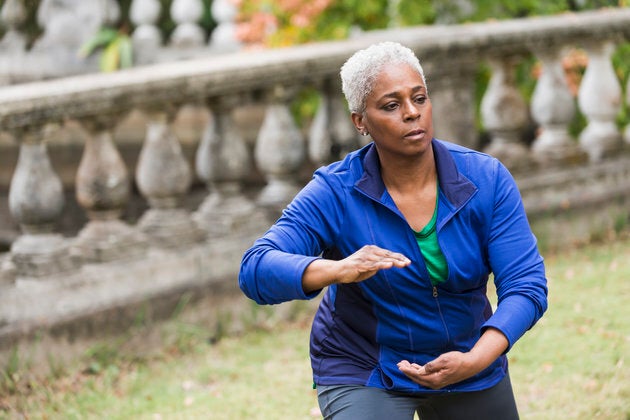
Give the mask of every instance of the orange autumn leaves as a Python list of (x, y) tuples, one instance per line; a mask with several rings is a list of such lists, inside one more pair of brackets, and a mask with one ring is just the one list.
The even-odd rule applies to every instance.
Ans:
[(328, 7), (333, 2), (330, 0), (233, 0), (240, 11), (237, 27), (237, 38), (250, 48), (287, 46), (306, 42), (314, 38), (318, 18)]

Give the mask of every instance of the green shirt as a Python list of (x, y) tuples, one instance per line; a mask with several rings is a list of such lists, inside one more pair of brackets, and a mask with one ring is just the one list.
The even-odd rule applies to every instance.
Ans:
[(445, 282), (448, 275), (448, 269), (446, 261), (437, 241), (436, 227), (437, 213), (437, 201), (432, 218), (426, 226), (419, 232), (414, 231), (417, 243), (423, 256), (433, 285)]

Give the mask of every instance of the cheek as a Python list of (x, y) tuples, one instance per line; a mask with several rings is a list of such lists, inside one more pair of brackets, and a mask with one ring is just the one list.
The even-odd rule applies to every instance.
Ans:
[(392, 123), (390, 118), (384, 117), (377, 118), (372, 118), (368, 120), (365, 120), (365, 126), (369, 129), (370, 133), (385, 132), (389, 130)]
[(426, 113), (428, 116), (432, 116), (432, 104), (433, 103), (429, 102), (427, 107), (426, 108)]

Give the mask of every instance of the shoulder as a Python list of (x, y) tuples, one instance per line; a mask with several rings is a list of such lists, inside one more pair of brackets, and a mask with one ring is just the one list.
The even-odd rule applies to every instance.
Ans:
[(346, 186), (354, 186), (354, 183), (362, 176), (363, 170), (363, 162), (365, 155), (372, 145), (368, 145), (347, 154), (344, 158), (340, 160), (321, 167), (316, 170), (314, 174), (314, 180), (318, 179)]
[(439, 139), (434, 139), (438, 147), (441, 146), (445, 149), (452, 155), (454, 159), (476, 161), (488, 163), (499, 163), (496, 158), (486, 153), (461, 145), (447, 141)]
[(441, 153), (448, 153), (452, 158), (458, 170), (463, 175), (469, 178), (483, 178), (481, 179), (493, 178), (508, 170), (505, 167), (497, 158), (485, 153), (465, 146), (439, 139), (435, 139), (435, 146), (437, 150), (442, 149)]

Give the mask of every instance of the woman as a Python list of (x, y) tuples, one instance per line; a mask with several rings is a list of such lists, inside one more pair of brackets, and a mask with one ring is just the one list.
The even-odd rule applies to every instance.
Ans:
[[(433, 138), (432, 107), (421, 65), (412, 51), (398, 43), (384, 42), (355, 53), (341, 68), (342, 85), (356, 129), (374, 141), (340, 161), (316, 171), (310, 183), (299, 193), (268, 232), (244, 254), (238, 283), (246, 295), (261, 304), (273, 304), (294, 299), (310, 299), (328, 287), (316, 314), (311, 332), (311, 360), (320, 407), (326, 419), (412, 419), (416, 411), (421, 419), (518, 419), (518, 415), (508, 374), (506, 352), (542, 316), (548, 304), (545, 271), (514, 180), (502, 164), (490, 156)], [(499, 302), (494, 314), (485, 294), (489, 273), (493, 273)]]

